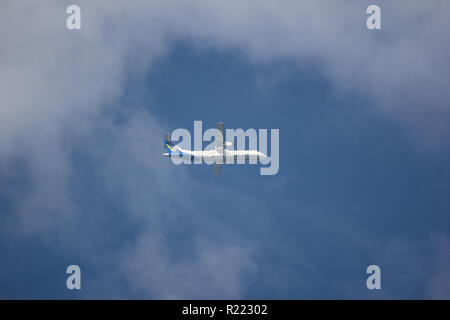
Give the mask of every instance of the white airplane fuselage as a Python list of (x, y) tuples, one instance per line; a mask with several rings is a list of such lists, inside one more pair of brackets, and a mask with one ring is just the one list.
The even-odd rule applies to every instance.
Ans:
[(256, 150), (231, 150), (224, 148), (220, 152), (216, 149), (203, 151), (190, 150), (184, 149), (178, 146), (173, 146), (175, 152), (169, 153), (164, 153), (165, 156), (174, 157), (174, 156), (187, 159), (196, 160), (201, 160), (209, 163), (216, 162), (225, 164), (229, 164), (234, 163), (239, 160), (244, 161), (256, 161), (260, 160), (267, 159), (267, 156), (263, 153)]

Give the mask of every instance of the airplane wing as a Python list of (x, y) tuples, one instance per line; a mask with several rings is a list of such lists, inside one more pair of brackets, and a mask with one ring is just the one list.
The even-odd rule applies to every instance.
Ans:
[[(217, 137), (216, 135), (215, 144), (215, 150), (220, 153), (224, 153), (224, 142), (225, 138), (224, 127), (224, 123), (222, 122), (218, 122), (217, 126), (217, 130), (222, 134)], [(216, 176), (220, 175), (222, 167), (222, 163), (215, 163), (214, 166), (214, 175)]]
[(214, 176), (216, 176), (220, 175), (222, 166), (222, 164), (214, 164)]
[(218, 152), (223, 153), (225, 136), (224, 129), (224, 123), (222, 122), (218, 122), (217, 126), (217, 130), (221, 133), (221, 137), (216, 137), (215, 142), (215, 148)]

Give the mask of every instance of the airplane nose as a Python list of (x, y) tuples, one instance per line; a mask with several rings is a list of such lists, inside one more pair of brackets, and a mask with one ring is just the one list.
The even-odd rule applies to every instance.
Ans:
[(270, 158), (266, 155), (264, 153), (260, 152), (259, 155), (259, 160), (262, 161), (261, 164), (269, 164), (270, 162)]
[(265, 154), (261, 152), (259, 152), (259, 156), (260, 158), (266, 160), (270, 158)]

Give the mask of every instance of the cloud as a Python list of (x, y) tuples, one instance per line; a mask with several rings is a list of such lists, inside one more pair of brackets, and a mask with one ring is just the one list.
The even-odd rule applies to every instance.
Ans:
[(434, 257), (434, 267), (430, 271), (430, 279), (428, 283), (427, 293), (429, 299), (449, 299), (450, 295), (450, 243), (449, 239), (447, 235), (437, 234), (433, 239), (435, 249), (436, 253)]
[(287, 60), (302, 66), (313, 63), (334, 85), (337, 90), (344, 93), (356, 93), (366, 97), (374, 107), (397, 120), (418, 144), (429, 146), (443, 144), (448, 137), (447, 127), (450, 96), (446, 89), (450, 84), (448, 73), (450, 66), (446, 57), (450, 49), (441, 32), (450, 28), (446, 18), (450, 11), (450, 3), (439, 1), (424, 2), (416, 1), (380, 1), (383, 31), (368, 31), (365, 26), (365, 10), (368, 4), (360, 1), (287, 1), (280, 5), (272, 1), (260, 1), (257, 6), (245, 1), (232, 1), (213, 3), (206, 1), (185, 10), (190, 14), (181, 14), (174, 19), (184, 33), (209, 45), (225, 48), (234, 47), (246, 52), (254, 63), (270, 63), (274, 61)]
[(198, 240), (194, 247), (190, 252), (194, 257), (185, 258), (171, 257), (166, 253), (172, 251), (161, 240), (149, 235), (144, 235), (131, 250), (126, 252), (121, 258), (121, 267), (124, 273), (128, 274), (134, 291), (143, 291), (145, 296), (157, 296), (164, 299), (199, 299), (207, 297), (211, 299), (221, 299), (242, 297), (245, 284), (249, 282), (248, 274), (255, 269), (254, 265), (247, 249), (237, 244), (220, 244), (212, 243), (206, 239)]
[[(96, 1), (95, 13), (96, 26), (108, 26), (108, 32), (114, 32), (115, 38), (123, 38), (133, 48), (145, 50), (157, 43), (180, 39), (188, 39), (197, 43), (199, 47), (211, 47), (217, 50), (238, 49), (255, 64), (268, 64), (278, 61), (289, 61), (300, 67), (313, 64), (319, 72), (329, 79), (340, 94), (359, 94), (366, 98), (368, 104), (396, 120), (419, 146), (438, 146), (446, 141), (449, 133), (446, 125), (449, 115), (448, 104), (450, 97), (446, 89), (449, 85), (448, 73), (450, 66), (446, 57), (450, 49), (442, 31), (449, 28), (447, 17), (450, 10), (450, 4), (443, 1), (378, 1), (382, 11), (382, 30), (370, 31), (366, 28), (366, 11), (369, 1), (349, 1), (343, 2), (323, 0), (319, 1), (286, 1), (281, 5), (272, 1), (259, 1), (257, 5), (250, 1), (223, 1), (219, 2), (199, 1), (187, 4), (176, 1), (164, 1), (147, 4), (128, 1), (126, 5), (116, 4), (112, 6)], [(95, 28), (99, 35), (106, 30)]]

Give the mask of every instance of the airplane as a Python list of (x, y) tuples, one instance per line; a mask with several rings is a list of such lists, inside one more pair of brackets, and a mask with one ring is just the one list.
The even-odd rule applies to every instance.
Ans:
[(177, 145), (177, 143), (172, 141), (170, 133), (164, 136), (164, 145), (167, 152), (162, 154), (163, 156), (185, 158), (190, 156), (191, 162), (199, 158), (203, 163), (203, 160), (208, 160), (207, 163), (214, 163), (214, 175), (217, 176), (221, 174), (222, 164), (230, 164), (239, 159), (247, 161), (252, 160), (256, 160), (268, 159), (267, 155), (257, 150), (234, 150), (226, 149), (233, 146), (232, 142), (224, 141), (225, 134), (224, 133), (224, 122), (218, 122), (217, 129), (221, 134), (221, 139), (216, 137), (215, 142), (214, 150), (199, 151), (189, 150), (184, 149)]

